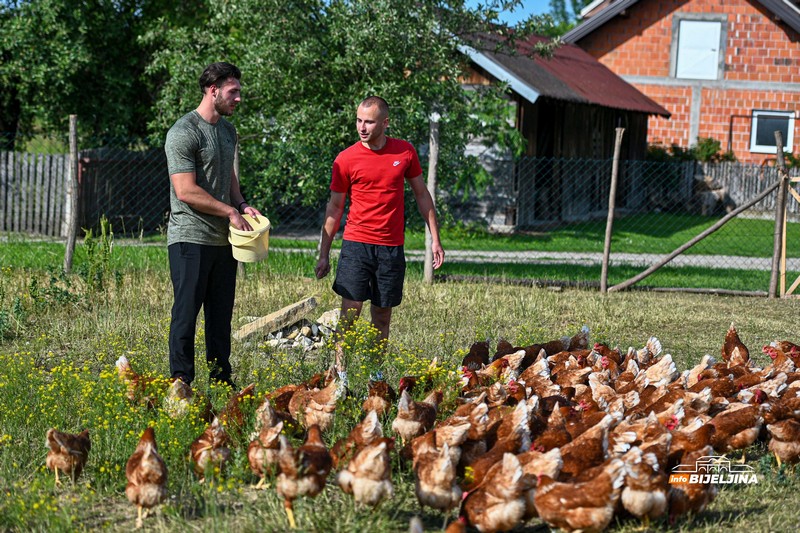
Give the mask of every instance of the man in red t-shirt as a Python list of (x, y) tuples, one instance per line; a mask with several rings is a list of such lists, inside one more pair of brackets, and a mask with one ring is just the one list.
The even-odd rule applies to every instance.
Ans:
[(387, 103), (380, 97), (370, 96), (358, 105), (356, 125), (361, 140), (339, 154), (333, 164), (330, 199), (327, 205), (321, 240), (320, 255), (315, 271), (317, 278), (325, 277), (330, 271), (330, 248), (341, 222), (346, 196), (351, 198), (333, 290), (342, 297), (341, 316), (341, 333), (360, 315), (364, 301), (371, 300), (371, 320), (383, 339), (388, 338), (392, 311), (401, 302), (405, 269), (404, 242), (404, 185), (408, 183), (415, 197), (418, 209), (429, 229), (432, 237), (433, 267), (438, 270), (444, 260), (444, 251), (441, 245), (433, 200), (422, 178), (421, 166), (414, 147), (405, 141), (384, 135), (389, 123)]

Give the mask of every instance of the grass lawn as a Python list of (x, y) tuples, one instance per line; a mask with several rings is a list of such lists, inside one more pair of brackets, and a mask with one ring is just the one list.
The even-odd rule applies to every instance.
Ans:
[[(129, 404), (116, 374), (113, 361), (124, 353), (139, 372), (154, 376), (168, 376), (167, 345), (171, 288), (162, 255), (162, 267), (127, 271), (106, 278), (101, 286), (80, 275), (65, 278), (37, 269), (3, 267), (0, 273), (0, 517), (0, 529), (14, 531), (131, 530), (136, 513), (125, 497), (125, 463), (145, 426), (152, 426), (169, 470), (168, 502), (144, 524), (154, 531), (286, 531), (286, 518), (272, 482), (267, 490), (257, 492), (242, 447), (234, 449), (230, 468), (213, 481), (199, 485), (186, 459), (188, 445), (203, 429), (196, 417), (173, 420), (161, 409)], [(348, 349), (350, 388), (354, 397), (340, 405), (333, 430), (325, 437), (329, 446), (363, 417), (359, 409), (370, 373), (380, 368), (393, 385), (404, 374), (418, 373), (436, 356), (446, 369), (441, 382), (451, 380), (465, 351), (474, 340), (505, 338), (518, 346), (574, 333), (585, 323), (591, 328), (593, 340), (623, 347), (642, 346), (650, 335), (658, 336), (681, 370), (696, 364), (705, 353), (718, 355), (728, 325), (733, 321), (760, 367), (769, 363), (759, 348), (776, 338), (799, 341), (797, 326), (800, 301), (753, 298), (631, 292), (603, 296), (594, 291), (569, 289), (557, 291), (499, 284), (449, 283), (423, 284), (414, 271), (407, 280), (405, 300), (395, 313), (390, 344), (383, 360), (371, 350), (370, 331), (363, 323), (353, 332)], [(756, 469), (758, 485), (724, 487), (706, 511), (668, 526), (663, 520), (652, 524), (654, 531), (796, 531), (799, 525), (800, 475), (793, 466), (778, 467), (762, 442), (747, 450), (748, 463)], [(295, 501), (295, 513), (301, 531), (407, 531), (410, 516), (420, 515), (427, 531), (439, 531), (445, 518), (440, 512), (420, 509), (413, 492), (413, 472), (395, 460), (392, 474), (396, 497), (376, 509), (360, 509), (331, 481), (317, 499)], [(244, 323), (245, 317), (261, 316), (312, 294), (319, 298), (319, 312), (338, 306), (328, 280), (309, 278), (303, 258), (272, 254), (267, 268), (250, 268), (238, 282), (234, 328)], [(325, 369), (332, 359), (330, 348), (306, 353), (276, 351), (263, 341), (234, 342), (232, 360), (238, 384), (255, 383), (258, 395)], [(52, 473), (45, 469), (44, 434), (49, 427), (75, 432), (88, 427), (93, 443), (87, 466), (75, 485), (54, 486)], [(206, 371), (199, 370), (195, 388), (208, 393), (216, 408), (225, 403), (228, 390), (208, 386)], [(613, 521), (610, 531), (634, 532), (639, 522)], [(517, 531), (543, 531), (543, 524), (536, 519)], [(202, 333), (198, 337), (198, 363), (203, 359)], [(385, 433), (391, 434), (391, 415), (384, 422)], [(254, 416), (252, 405), (245, 411), (250, 425)], [(452, 411), (452, 403), (445, 403), (441, 417)]]
[[(546, 231), (509, 234), (491, 234), (483, 230), (444, 226), (441, 230), (441, 238), (445, 249), (486, 251), (495, 250), (506, 251), (603, 252), (606, 220), (566, 225)], [(654, 213), (643, 215), (631, 215), (615, 219), (611, 253), (643, 253), (668, 254), (717, 222), (720, 218), (666, 213)], [(730, 221), (716, 232), (688, 250), (687, 254), (714, 255), (732, 255), (750, 257), (771, 257), (773, 249), (774, 220), (739, 218)], [(790, 222), (787, 226), (787, 257), (800, 257), (800, 223)], [(316, 241), (274, 238), (271, 243), (276, 247), (299, 248), (316, 248)], [(424, 249), (424, 235), (423, 231), (407, 230), (406, 235), (406, 249)], [(335, 241), (334, 246), (338, 246), (341, 241)]]
[[(556, 263), (547, 264), (495, 263), (462, 260), (446, 262), (436, 274), (448, 277), (485, 277), (497, 279), (536, 280), (599, 287), (601, 268), (599, 264), (580, 265)], [(770, 271), (726, 268), (679, 267), (666, 266), (639, 283), (636, 288), (660, 287), (665, 288), (715, 289), (767, 292), (770, 280)], [(63, 265), (64, 244), (56, 242), (7, 242), (0, 245), (0, 266), (57, 272)], [(271, 239), (269, 261), (247, 269), (266, 273), (296, 272), (311, 276), (316, 263), (315, 244), (307, 241), (293, 241)], [(167, 252), (164, 243), (140, 243), (133, 241), (120, 241), (115, 243), (108, 266), (112, 271), (149, 270), (160, 270), (167, 267)], [(609, 286), (619, 283), (641, 272), (645, 267), (612, 265), (609, 269)], [(75, 269), (79, 272), (88, 263), (86, 246), (80, 245), (76, 247), (74, 259)], [(422, 260), (408, 260), (408, 276), (422, 279)], [(800, 273), (791, 271), (787, 275), (787, 285), (791, 283)], [(287, 253), (286, 249), (298, 249)]]

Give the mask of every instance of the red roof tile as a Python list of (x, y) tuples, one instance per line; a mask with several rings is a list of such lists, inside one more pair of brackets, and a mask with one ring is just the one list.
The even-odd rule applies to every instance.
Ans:
[(544, 37), (534, 36), (523, 42), (517, 42), (517, 54), (499, 51), (488, 51), (497, 37), (488, 34), (480, 37), (480, 44), (475, 44), (483, 58), (473, 55), (473, 60), (480, 65), (481, 60), (487, 58), (543, 96), (572, 102), (597, 105), (606, 107), (669, 117), (670, 113), (664, 108), (617, 75), (576, 45), (564, 44), (558, 47), (550, 58), (545, 58), (532, 54), (536, 43), (549, 41)]

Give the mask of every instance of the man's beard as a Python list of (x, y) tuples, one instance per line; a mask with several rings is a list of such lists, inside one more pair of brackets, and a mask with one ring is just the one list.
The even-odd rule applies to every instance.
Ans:
[(215, 99), (214, 104), (216, 112), (223, 116), (231, 116), (234, 110), (233, 107), (228, 104), (219, 96)]

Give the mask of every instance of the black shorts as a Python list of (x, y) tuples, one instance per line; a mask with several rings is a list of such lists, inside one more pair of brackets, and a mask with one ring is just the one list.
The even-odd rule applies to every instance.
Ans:
[(406, 264), (403, 246), (384, 246), (343, 240), (333, 290), (344, 298), (361, 302), (368, 300), (378, 307), (396, 307), (402, 302), (403, 287)]

